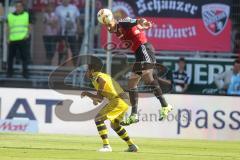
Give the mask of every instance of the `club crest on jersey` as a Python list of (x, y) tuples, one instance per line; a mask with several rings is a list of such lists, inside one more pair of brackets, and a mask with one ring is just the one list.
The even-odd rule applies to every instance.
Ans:
[(229, 18), (230, 12), (230, 6), (223, 4), (219, 4), (216, 3), (212, 4), (207, 4), (202, 6), (202, 19), (204, 23), (205, 27), (211, 34), (215, 35), (219, 35), (225, 28), (227, 24)]

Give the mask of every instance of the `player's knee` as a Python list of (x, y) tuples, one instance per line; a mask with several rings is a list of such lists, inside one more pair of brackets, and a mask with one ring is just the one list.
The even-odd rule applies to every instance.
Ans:
[(131, 89), (137, 88), (137, 84), (132, 82), (129, 82), (128, 84), (128, 88)]
[(152, 80), (154, 81), (149, 82), (149, 84), (151, 87), (150, 88), (154, 91), (160, 89), (161, 89), (160, 86), (156, 80)]
[(133, 93), (134, 93), (138, 92), (138, 88), (130, 88), (128, 91), (128, 92)]
[(141, 78), (140, 76), (134, 73), (133, 72), (129, 79), (128, 83), (128, 87), (129, 89), (136, 88), (137, 88), (138, 83)]
[(159, 81), (155, 79), (149, 82), (150, 84), (151, 85), (155, 87), (160, 87), (158, 82)]

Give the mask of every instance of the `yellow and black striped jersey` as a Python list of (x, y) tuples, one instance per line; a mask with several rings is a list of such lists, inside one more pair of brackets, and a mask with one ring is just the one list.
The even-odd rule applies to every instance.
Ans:
[(97, 81), (100, 76), (106, 83), (104, 87), (102, 92), (102, 96), (110, 100), (117, 97), (121, 94), (125, 92), (124, 91), (120, 85), (119, 84), (119, 83), (114, 80), (110, 75), (100, 72), (94, 72), (93, 74), (93, 78), (91, 80), (93, 85), (96, 90), (99, 90), (99, 85), (98, 81)]

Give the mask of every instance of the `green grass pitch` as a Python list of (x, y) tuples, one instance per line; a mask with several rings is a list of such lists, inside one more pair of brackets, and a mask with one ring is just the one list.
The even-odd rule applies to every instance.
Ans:
[(150, 139), (144, 138), (134, 138), (134, 140), (141, 150), (137, 153), (126, 153), (122, 151), (127, 148), (126, 144), (116, 137), (109, 140), (113, 149), (113, 153), (100, 153), (96, 151), (101, 145), (101, 141), (99, 137), (88, 137), (80, 136), (64, 135), (24, 134), (10, 134), (0, 133), (0, 160), (240, 160), (240, 142), (211, 141), (191, 140)]

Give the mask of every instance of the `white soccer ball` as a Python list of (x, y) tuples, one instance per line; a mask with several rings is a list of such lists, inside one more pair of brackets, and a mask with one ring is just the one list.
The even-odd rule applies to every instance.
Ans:
[(112, 14), (111, 10), (107, 9), (101, 9), (97, 14), (98, 21), (102, 24), (105, 24), (106, 25), (110, 23), (113, 19), (113, 12)]

